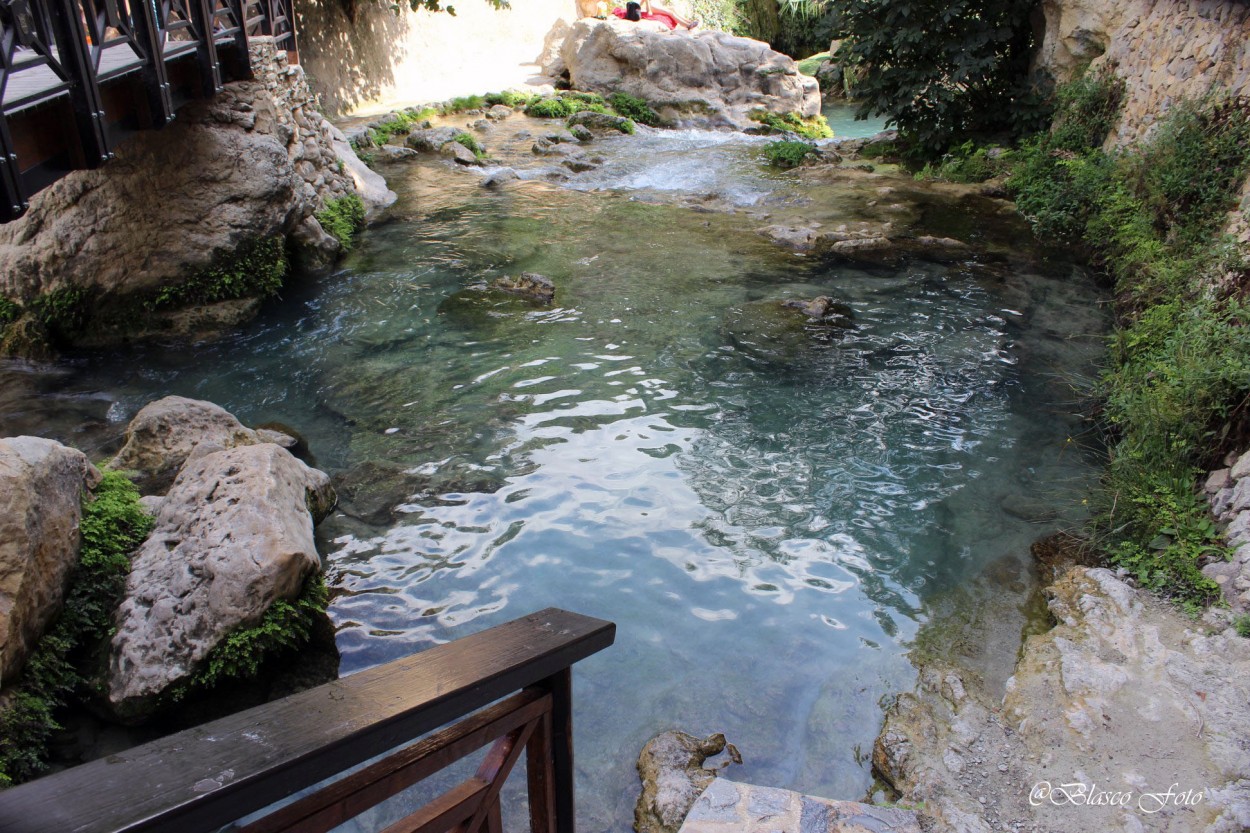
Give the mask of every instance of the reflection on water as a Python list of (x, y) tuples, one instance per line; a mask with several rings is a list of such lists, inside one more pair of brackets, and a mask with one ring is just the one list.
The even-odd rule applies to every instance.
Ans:
[[(307, 434), (321, 466), (347, 478), (358, 472), (382, 493), (382, 520), (350, 500), (322, 527), (345, 674), (553, 605), (615, 620), (619, 644), (576, 670), (579, 815), (585, 830), (626, 830), (637, 789), (633, 758), (650, 735), (668, 728), (727, 733), (747, 758), (738, 777), (847, 799), (864, 794), (882, 695), (911, 685), (905, 650), (930, 593), (962, 582), (991, 560), (1024, 550), (1040, 531), (1018, 507), (1028, 500), (1062, 505), (1090, 473), (1080, 456), (1069, 450), (1068, 380), (1088, 372), (1104, 324), (1093, 289), (1069, 269), (1014, 260), (857, 269), (782, 252), (755, 232), (760, 216), (692, 211), (682, 200), (719, 194), (730, 205), (757, 207), (780, 201), (815, 215), (863, 215), (882, 198), (881, 185), (823, 190), (761, 168), (756, 140), (647, 133), (595, 143), (609, 163), (561, 187), (532, 181), (489, 192), (476, 176), (432, 163), (397, 169), (391, 185), (402, 195), (393, 221), (372, 231), (340, 274), (291, 291), (241, 335), (198, 349), (145, 349), (80, 357), (53, 372), (6, 376), (6, 427), (17, 429), (67, 407), (73, 415), (47, 429), (103, 450), (142, 403), (169, 392), (215, 400), (249, 422), (282, 420)], [(822, 295), (850, 306), (854, 326), (831, 333), (775, 330), (776, 300)], [(559, 289), (550, 309), (481, 291), (487, 281), (524, 271), (547, 274)], [(932, 223), (985, 225), (950, 217), (949, 205)], [(512, 161), (529, 151), (516, 139)]]

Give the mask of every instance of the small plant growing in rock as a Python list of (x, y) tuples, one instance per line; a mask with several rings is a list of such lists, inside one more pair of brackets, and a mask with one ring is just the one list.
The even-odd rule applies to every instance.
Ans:
[(441, 107), (439, 111), (442, 115), (451, 115), (475, 109), (481, 109), (487, 102), (485, 97), (480, 95), (472, 95), (470, 96), (453, 98)]
[(498, 93), (491, 93), (484, 96), (484, 103), (492, 106), (501, 104), (513, 108), (520, 106), (527, 105), (532, 101), (541, 97), (533, 94), (520, 93), (513, 91), (505, 91)]
[(1250, 638), (1250, 614), (1243, 614), (1235, 619), (1233, 623), (1234, 628), (1238, 635), (1244, 638)]
[(642, 124), (653, 127), (659, 126), (661, 120), (657, 112), (652, 109), (646, 100), (618, 92), (608, 97), (608, 104), (620, 115)]
[(782, 140), (769, 143), (764, 149), (765, 156), (769, 163), (780, 168), (794, 168), (801, 164), (808, 156), (816, 151), (815, 146), (807, 142)]
[(325, 208), (315, 214), (317, 220), (327, 232), (337, 239), (345, 252), (349, 251), (353, 248), (355, 235), (363, 228), (365, 221), (365, 210), (363, 202), (358, 195), (349, 194), (340, 198), (328, 201)]
[(233, 252), (221, 255), (209, 266), (194, 273), (181, 283), (164, 287), (147, 300), (144, 306), (149, 311), (178, 308), (248, 297), (267, 297), (274, 294), (280, 289), (287, 272), (288, 264), (283, 239), (278, 236), (252, 239)]
[(474, 136), (468, 133), (460, 133), (454, 137), (453, 141), (457, 142), (472, 152), (477, 158), (481, 159), (485, 157), (486, 153), (484, 149), (478, 142)]
[(7, 298), (0, 297), (0, 327), (10, 323), (20, 317), (21, 311), (20, 305)]
[(793, 133), (803, 138), (811, 140), (830, 138), (834, 135), (825, 118), (820, 115), (809, 118), (804, 118), (796, 113), (788, 113), (783, 115), (760, 109), (748, 114), (751, 120), (764, 125), (776, 131), (781, 132)]

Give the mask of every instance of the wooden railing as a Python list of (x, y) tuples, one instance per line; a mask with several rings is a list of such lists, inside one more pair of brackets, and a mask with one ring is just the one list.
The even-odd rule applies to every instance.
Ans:
[[(491, 747), (474, 775), (385, 829), (385, 833), (501, 833), (500, 790), (510, 770), (525, 753), (531, 833), (574, 833), (571, 665), (613, 644), (615, 624), (556, 609), (550, 609), (190, 730), (8, 790), (0, 793), (0, 830), (4, 833), (111, 833), (149, 831), (205, 833), (253, 815), (316, 784), (318, 789), (241, 827), (247, 833), (327, 831), (487, 745)], [(320, 783), (385, 753), (381, 759), (327, 784)]]
[(216, 94), (226, 81), (251, 79), (248, 37), (272, 36), (291, 62), (298, 61), (291, 0), (0, 0), (0, 222), (8, 222), (25, 213), (30, 196), (72, 170), (98, 167), (111, 159), (117, 143), (137, 130), (159, 128), (173, 120), (176, 110), (188, 99)]

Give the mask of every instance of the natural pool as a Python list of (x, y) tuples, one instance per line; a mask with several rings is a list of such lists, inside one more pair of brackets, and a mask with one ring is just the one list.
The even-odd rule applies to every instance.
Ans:
[[(52, 368), (6, 367), (0, 426), (8, 433), (43, 433), (103, 453), (142, 404), (171, 393), (213, 400), (251, 424), (277, 419), (306, 434), (319, 464), (346, 484), (344, 508), (321, 529), (345, 674), (553, 605), (614, 620), (618, 644), (575, 669), (579, 821), (585, 831), (626, 831), (637, 792), (634, 759), (649, 736), (674, 726), (700, 735), (723, 730), (747, 759), (733, 777), (840, 798), (860, 798), (871, 784), (868, 754), (881, 720), (881, 698), (913, 684), (906, 651), (930, 601), (994, 564), (1016, 594), (1027, 581), (1027, 546), (1076, 503), (1092, 469), (1075, 445), (1075, 385), (1092, 374), (1105, 324), (1098, 292), (1081, 271), (1034, 250), (1026, 228), (994, 202), (881, 174), (823, 178), (766, 169), (758, 138), (690, 131), (598, 139), (603, 165), (556, 183), (516, 131), (550, 129), (518, 118), (486, 135), (489, 148), (528, 179), (494, 191), (440, 159), (392, 166), (386, 172), (401, 201), (334, 275), (289, 289), (243, 332), (210, 345), (146, 347), (76, 356)], [(887, 216), (919, 233), (958, 237), (976, 248), (958, 259), (855, 265), (793, 254), (757, 233), (761, 225), (817, 220), (826, 226)], [(852, 307), (854, 326), (832, 335), (774, 329), (771, 302), (824, 294)], [(472, 288), (522, 271), (546, 274), (557, 286), (556, 304), (545, 308)]]

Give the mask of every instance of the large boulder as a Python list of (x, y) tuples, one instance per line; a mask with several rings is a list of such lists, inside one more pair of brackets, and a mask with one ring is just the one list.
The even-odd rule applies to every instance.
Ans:
[(604, 93), (623, 92), (646, 100), (663, 115), (682, 122), (739, 127), (750, 126), (749, 113), (762, 109), (779, 114), (796, 113), (808, 118), (820, 114), (821, 99), (817, 80), (800, 74), (793, 59), (771, 49), (766, 43), (715, 31), (673, 33), (626, 21), (585, 19), (575, 22), (560, 52), (574, 89)]
[(126, 432), (124, 446), (109, 464), (109, 468), (130, 472), (143, 494), (162, 493), (170, 486), (179, 470), (199, 445), (203, 451), (224, 449), (261, 442), (257, 432), (245, 427), (229, 412), (210, 402), (169, 395), (147, 405), (131, 420)]
[(81, 499), (85, 491), (98, 483), (99, 475), (83, 453), (46, 439), (25, 436), (0, 439), (0, 683), (7, 682), (19, 671), (46, 627), (60, 609), (68, 576), (77, 562), (80, 540)]
[(276, 444), (262, 443), (221, 450), (191, 459), (183, 468), (157, 512), (155, 528), (134, 557), (110, 650), (108, 685), (108, 702), (119, 718), (134, 720), (146, 716), (169, 687), (193, 675), (210, 652), (236, 628), (256, 626), (275, 600), (296, 598), (308, 577), (321, 568), (313, 537), (314, 524), (333, 508), (334, 493), (327, 475), (304, 464)]

